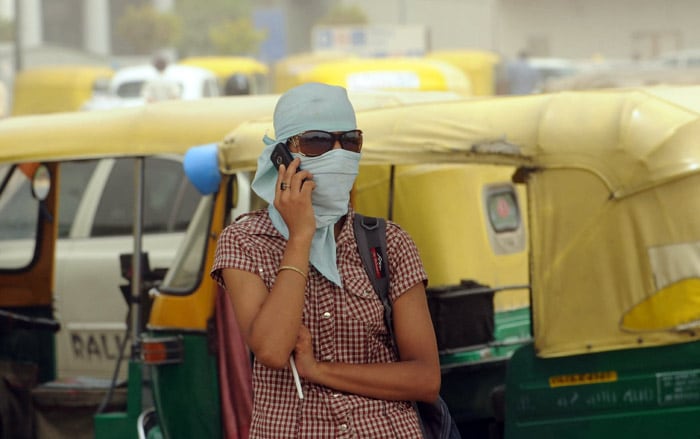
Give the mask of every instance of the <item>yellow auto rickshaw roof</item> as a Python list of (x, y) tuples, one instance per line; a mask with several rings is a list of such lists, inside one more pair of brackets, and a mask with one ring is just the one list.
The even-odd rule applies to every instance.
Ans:
[[(688, 134), (700, 128), (700, 87), (660, 87), (656, 88), (578, 92), (442, 102), (402, 102), (406, 105), (358, 110), (358, 125), (364, 132), (363, 160), (370, 162), (416, 163), (481, 162), (548, 167), (573, 167), (586, 169), (596, 174), (617, 197), (700, 170), (700, 149), (687, 139)], [(263, 145), (258, 142), (261, 132), (274, 133), (270, 118), (245, 123), (228, 135), (237, 141), (222, 147), (222, 169), (253, 168)]]
[[(183, 153), (191, 146), (218, 142), (230, 131), (243, 121), (268, 120), (279, 97), (273, 94), (214, 98), (186, 101), (168, 101), (148, 104), (143, 106), (105, 110), (57, 113), (46, 115), (16, 116), (0, 120), (0, 163), (10, 162), (46, 161), (115, 156), (149, 155), (163, 153)], [(374, 92), (350, 94), (356, 108), (361, 109), (397, 106), (409, 102), (459, 99), (459, 95), (447, 92), (421, 93)], [(262, 140), (262, 133), (255, 140)]]
[(271, 113), (277, 100), (277, 95), (257, 95), (204, 99), (200, 100), (159, 102), (137, 107), (85, 112), (70, 112), (47, 115), (23, 116), (7, 118), (0, 121), (0, 162), (27, 162), (119, 156), (149, 155), (163, 153), (183, 153), (193, 145), (217, 142), (227, 132), (243, 121)]
[(63, 84), (67, 81), (72, 83), (88, 81), (91, 81), (97, 78), (108, 78), (113, 75), (114, 70), (106, 66), (94, 65), (58, 65), (56, 66), (41, 66), (23, 70), (18, 73), (15, 78), (15, 82), (20, 81), (27, 81), (33, 83), (56, 83)]
[[(356, 90), (379, 89), (412, 90), (430, 90), (453, 91), (467, 95), (471, 94), (470, 82), (466, 75), (456, 67), (442, 60), (414, 57), (390, 57), (386, 58), (357, 58), (341, 60), (333, 60), (317, 64), (305, 72), (299, 74), (299, 81), (304, 82), (319, 82), (346, 87), (351, 91)], [(378, 79), (377, 85), (371, 77), (362, 82), (369, 82), (373, 84), (354, 84), (353, 76), (380, 74), (395, 74), (399, 80), (391, 80), (387, 77)], [(410, 80), (403, 80), (397, 75), (410, 75)], [(385, 81), (387, 86), (382, 86)]]
[(183, 59), (178, 62), (180, 64), (197, 66), (211, 70), (218, 77), (225, 77), (234, 73), (255, 74), (268, 74), (269, 70), (267, 65), (251, 57), (233, 56), (203, 56), (199, 57), (190, 57)]

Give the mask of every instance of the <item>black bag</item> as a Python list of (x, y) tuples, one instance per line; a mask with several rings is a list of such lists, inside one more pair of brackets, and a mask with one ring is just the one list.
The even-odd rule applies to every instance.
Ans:
[(494, 310), (493, 303), (494, 289), (471, 280), (462, 280), (459, 285), (429, 288), (426, 292), (429, 308), (435, 331), (439, 351), (443, 353), (467, 347), (491, 342), (494, 338)]
[[(389, 271), (387, 262), (386, 223), (382, 218), (366, 217), (356, 213), (353, 220), (354, 231), (360, 255), (365, 269), (382, 302), (384, 309), (384, 320), (395, 346), (396, 342), (393, 331), (392, 306), (389, 297)], [(412, 402), (418, 413), (424, 438), (429, 439), (462, 439), (459, 431), (444, 400), (439, 396), (435, 403)]]

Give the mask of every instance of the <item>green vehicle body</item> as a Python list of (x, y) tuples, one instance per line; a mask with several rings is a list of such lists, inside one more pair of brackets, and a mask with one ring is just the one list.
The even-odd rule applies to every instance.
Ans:
[[(658, 437), (697, 438), (700, 433), (700, 342), (692, 342), (676, 345), (607, 352), (548, 359), (537, 358), (532, 345), (520, 348), (510, 360), (506, 386), (506, 437), (521, 438), (561, 437), (572, 438), (653, 438)], [(564, 385), (553, 387), (550, 381), (557, 381), (557, 376)]]

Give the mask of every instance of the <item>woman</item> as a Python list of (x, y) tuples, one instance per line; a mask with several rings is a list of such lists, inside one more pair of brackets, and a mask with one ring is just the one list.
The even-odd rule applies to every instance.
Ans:
[[(255, 357), (253, 372), (254, 404), (250, 438), (343, 437), (374, 438), (421, 438), (420, 423), (410, 401), (435, 402), (440, 388), (440, 370), (436, 343), (425, 294), (426, 276), (413, 240), (393, 222), (387, 224), (387, 241), (396, 348), (392, 342), (383, 319), (383, 307), (363, 267), (353, 232), (353, 211), (349, 206), (350, 192), (359, 168), (362, 134), (356, 127), (355, 113), (344, 88), (312, 83), (293, 88), (279, 98), (274, 114), (275, 141), (265, 136), (266, 147), (260, 157), (252, 189), (271, 205), (267, 209), (246, 214), (225, 229), (219, 239), (212, 276), (228, 290), (242, 334)], [(276, 143), (282, 143), (296, 158), (287, 166), (274, 167), (269, 158)], [(295, 389), (294, 364), (302, 380)]]

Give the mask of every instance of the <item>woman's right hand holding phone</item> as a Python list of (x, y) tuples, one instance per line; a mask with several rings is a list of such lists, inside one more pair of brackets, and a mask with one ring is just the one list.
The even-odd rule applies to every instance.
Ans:
[(287, 226), (290, 234), (289, 238), (297, 237), (310, 240), (315, 232), (316, 224), (311, 199), (311, 194), (315, 187), (312, 174), (305, 170), (298, 170), (300, 163), (300, 158), (295, 158), (286, 168), (284, 164), (279, 166), (274, 202), (274, 207), (279, 211)]

